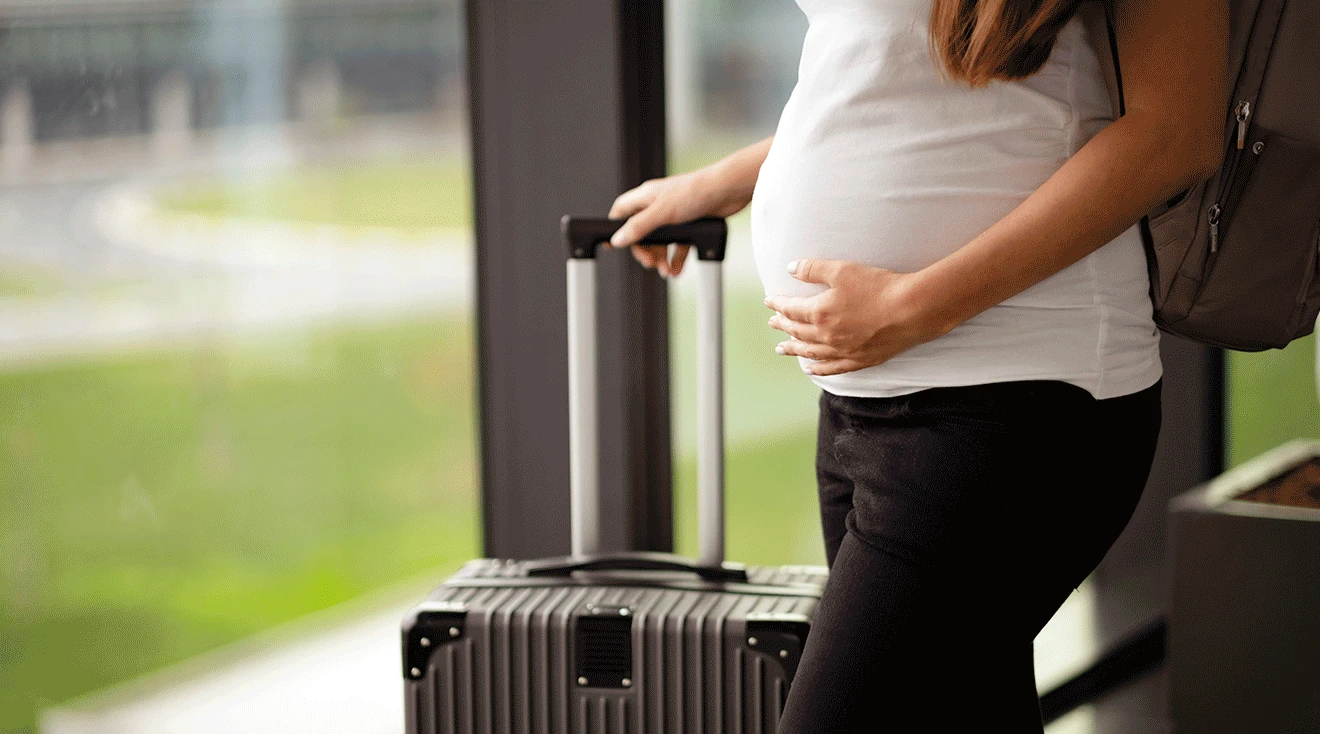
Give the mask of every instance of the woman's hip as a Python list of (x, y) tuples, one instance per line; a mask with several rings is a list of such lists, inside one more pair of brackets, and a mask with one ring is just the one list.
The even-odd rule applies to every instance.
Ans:
[(1039, 381), (934, 389), (894, 398), (854, 398), (822, 394), (817, 474), (834, 478), (846, 491), (822, 489), (822, 502), (845, 502), (847, 529), (862, 542), (917, 564), (966, 569), (974, 559), (996, 558), (1008, 570), (1096, 564), (1130, 517), (1146, 481), (1160, 425), (1159, 384), (1133, 395), (1099, 401), (1080, 388), (1061, 382)]

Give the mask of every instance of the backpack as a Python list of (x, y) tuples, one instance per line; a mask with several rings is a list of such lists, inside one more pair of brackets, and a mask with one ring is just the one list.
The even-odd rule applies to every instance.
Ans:
[[(1320, 303), (1320, 125), (1320, 2), (1309, 0), (1230, 0), (1230, 109), (1225, 111), (1226, 153), (1217, 174), (1170, 199), (1143, 218), (1140, 225), (1146, 248), (1155, 321), (1163, 331), (1215, 346), (1247, 352), (1281, 347), (1313, 331)], [(1086, 2), (1081, 8), (1107, 76), (1117, 114), (1125, 114), (1115, 32), (1110, 2)], [(1112, 61), (1112, 73), (1104, 62), (1106, 52)]]

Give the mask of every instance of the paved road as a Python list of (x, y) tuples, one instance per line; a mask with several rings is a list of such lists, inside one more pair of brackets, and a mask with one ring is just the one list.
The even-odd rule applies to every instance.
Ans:
[[(419, 313), (457, 312), (469, 309), (472, 290), (472, 242), (467, 230), (440, 230), (423, 239), (399, 237), (388, 230), (351, 230), (315, 225), (163, 215), (152, 207), (154, 189), (169, 183), (147, 178), (122, 180), (103, 178), (19, 187), (0, 187), (0, 268), (36, 269), (49, 275), (49, 291), (34, 297), (0, 297), (0, 369), (19, 369), (88, 354), (141, 349), (219, 335), (238, 335), (332, 323), (385, 321)], [(736, 222), (728, 266), (730, 285), (754, 288), (758, 284), (745, 223)], [(680, 279), (677, 293), (690, 298), (691, 278)]]
[(171, 219), (153, 211), (150, 183), (95, 181), (0, 189), (0, 261), (52, 274), (52, 291), (31, 297), (0, 298), (0, 368), (15, 368), (86, 354), (137, 349), (219, 334), (244, 334), (350, 321), (391, 320), (405, 315), (467, 309), (471, 290), (471, 243), (467, 231), (439, 231), (422, 240), (401, 241), (387, 232), (345, 232), (331, 228), (256, 222)]
[(399, 648), (399, 623), (408, 607), (397, 607), (246, 655), (200, 675), (178, 670), (181, 679), (171, 684), (163, 679), (176, 671), (165, 671), (143, 692), (113, 692), (96, 701), (44, 713), (41, 724), (41, 734), (341, 734), (401, 734), (403, 730), (403, 687)]

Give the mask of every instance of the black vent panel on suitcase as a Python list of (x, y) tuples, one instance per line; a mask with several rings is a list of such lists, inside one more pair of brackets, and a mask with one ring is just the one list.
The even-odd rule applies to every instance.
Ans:
[(590, 613), (577, 618), (575, 633), (576, 684), (583, 687), (602, 688), (627, 688), (632, 686), (633, 655), (632, 646), (632, 619), (629, 610), (625, 608), (593, 608)]

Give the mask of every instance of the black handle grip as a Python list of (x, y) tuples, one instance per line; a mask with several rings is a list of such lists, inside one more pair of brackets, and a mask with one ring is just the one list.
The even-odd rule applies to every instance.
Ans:
[[(687, 244), (694, 246), (700, 260), (723, 261), (727, 240), (727, 224), (722, 218), (708, 217), (681, 224), (661, 226), (643, 238), (640, 244), (652, 245)], [(626, 221), (595, 217), (581, 217), (566, 215), (561, 219), (561, 226), (570, 259), (591, 259), (595, 257), (597, 247), (608, 240)]]
[(551, 558), (528, 562), (525, 567), (528, 576), (566, 576), (576, 571), (670, 571), (692, 573), (707, 581), (718, 582), (735, 582), (748, 583), (746, 568), (735, 564), (724, 564), (718, 567), (702, 566), (685, 557), (664, 553), (634, 551), (573, 557)]

